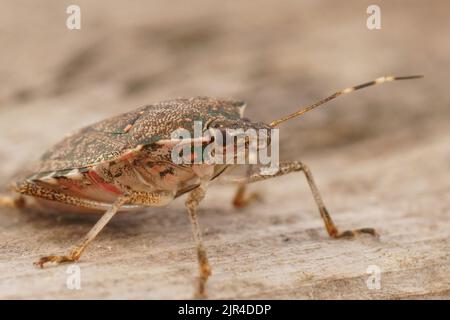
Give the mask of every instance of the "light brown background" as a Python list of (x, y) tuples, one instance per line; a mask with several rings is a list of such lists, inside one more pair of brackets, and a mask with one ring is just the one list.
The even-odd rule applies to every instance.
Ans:
[[(0, 13), (0, 177), (3, 185), (68, 132), (108, 116), (172, 97), (201, 95), (231, 97), (248, 101), (247, 116), (268, 122), (335, 91), (385, 74), (425, 74), (422, 80), (389, 84), (349, 95), (284, 126), (281, 135), (282, 159), (299, 159), (309, 164), (335, 221), (343, 228), (374, 226), (382, 234), (379, 242), (368, 237), (345, 241), (328, 240), (303, 176), (299, 174), (251, 186), (264, 195), (264, 201), (239, 212), (229, 204), (234, 190), (228, 186), (212, 187), (202, 206), (200, 217), (213, 271), (208, 287), (210, 298), (450, 298), (450, 181), (450, 116), (448, 84), (450, 61), (450, 25), (448, 1), (376, 1), (382, 11), (382, 30), (370, 31), (366, 28), (366, 8), (373, 1), (160, 1), (2, 1)], [(82, 291), (66, 289), (66, 266), (38, 270), (31, 265), (40, 255), (64, 252), (90, 228), (96, 218), (64, 217), (42, 217), (31, 210), (21, 213), (15, 210), (0, 209), (0, 298), (190, 298), (197, 269), (189, 225), (181, 199), (166, 208), (114, 219), (81, 259)], [(70, 4), (79, 4), (82, 11), (82, 30), (73, 32), (65, 28), (66, 8)], [(378, 265), (382, 271), (382, 290), (367, 290), (367, 266)]]

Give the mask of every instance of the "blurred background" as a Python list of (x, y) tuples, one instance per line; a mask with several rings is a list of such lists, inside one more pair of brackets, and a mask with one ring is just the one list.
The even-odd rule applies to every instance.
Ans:
[[(248, 117), (256, 121), (272, 121), (341, 89), (387, 75), (424, 74), (424, 79), (385, 84), (346, 95), (281, 126), (281, 159), (300, 159), (311, 167), (321, 192), (337, 224), (343, 228), (374, 227), (383, 235), (379, 242), (367, 238), (343, 242), (328, 240), (306, 182), (294, 175), (250, 187), (262, 192), (264, 200), (240, 213), (230, 205), (233, 187), (212, 187), (201, 207), (201, 220), (214, 274), (208, 286), (212, 298), (367, 298), (450, 297), (450, 264), (448, 250), (450, 243), (450, 96), (449, 92), (450, 48), (450, 2), (446, 0), (371, 1), (353, 0), (214, 1), (210, 0), (56, 1), (0, 0), (0, 180), (2, 186), (68, 133), (96, 121), (152, 103), (177, 97), (213, 96), (246, 100)], [(196, 267), (189, 225), (182, 200), (169, 207), (135, 219), (116, 217), (83, 257), (83, 290), (75, 291), (65, 288), (65, 268), (49, 268), (39, 272), (30, 264), (40, 256), (64, 252), (88, 230), (96, 219), (44, 219), (2, 208), (0, 216), (0, 297), (15, 298), (190, 298)], [(383, 289), (371, 291), (365, 286), (367, 265), (378, 264), (383, 270)], [(67, 7), (73, 3), (81, 7), (81, 30), (66, 29)], [(381, 7), (381, 30), (367, 29), (367, 6), (374, 4)]]
[[(413, 142), (448, 124), (450, 116), (447, 76), (450, 65), (450, 25), (448, 1), (433, 1), (432, 5), (423, 1), (376, 1), (381, 9), (381, 30), (369, 30), (366, 26), (367, 8), (373, 1), (315, 1), (189, 1), (75, 1), (81, 7), (81, 30), (66, 29), (67, 8), (73, 1), (19, 1), (2, 1), (0, 16), (0, 110), (3, 132), (0, 136), (0, 171), (3, 176), (21, 161), (30, 161), (69, 131), (117, 113), (131, 110), (142, 105), (176, 97), (204, 95), (242, 99), (248, 102), (247, 117), (268, 122), (324, 97), (338, 89), (370, 80), (382, 75), (425, 74), (425, 79), (373, 88), (340, 98), (329, 105), (288, 123), (283, 127), (281, 148), (284, 158), (295, 158), (348, 144), (361, 143), (374, 137), (389, 136), (386, 144)], [(18, 154), (13, 164), (9, 157)]]

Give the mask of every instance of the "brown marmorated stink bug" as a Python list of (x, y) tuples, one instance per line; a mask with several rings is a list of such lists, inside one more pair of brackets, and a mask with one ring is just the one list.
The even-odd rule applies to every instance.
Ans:
[[(204, 130), (215, 129), (222, 130), (230, 128), (273, 129), (288, 120), (301, 115), (341, 95), (370, 86), (390, 81), (420, 78), (421, 76), (392, 77), (388, 76), (336, 92), (328, 97), (269, 124), (253, 122), (243, 117), (244, 102), (203, 97), (187, 99), (177, 99), (142, 107), (136, 110), (104, 120), (80, 130), (61, 141), (44, 154), (33, 173), (15, 184), (16, 197), (0, 197), (0, 204), (18, 207), (25, 205), (26, 196), (33, 197), (37, 203), (47, 209), (70, 211), (104, 212), (104, 214), (78, 245), (65, 255), (51, 255), (40, 258), (35, 264), (41, 267), (50, 262), (57, 263), (77, 261), (86, 248), (114, 215), (120, 210), (130, 210), (150, 206), (164, 206), (187, 192), (186, 205), (196, 245), (199, 268), (196, 290), (196, 297), (205, 296), (205, 285), (211, 273), (197, 218), (197, 208), (204, 196), (209, 183), (235, 165), (223, 164), (177, 164), (172, 161), (171, 152), (174, 146), (171, 134), (177, 127), (192, 131), (192, 122), (199, 119), (204, 125)], [(278, 171), (271, 175), (266, 175), (256, 172), (238, 180), (238, 189), (234, 199), (235, 206), (244, 206), (252, 197), (245, 195), (245, 184), (300, 171), (304, 173), (328, 233), (332, 238), (352, 237), (359, 234), (378, 235), (373, 228), (341, 231), (334, 224), (324, 204), (308, 167), (300, 161), (279, 162)], [(196, 141), (188, 141), (189, 145)]]

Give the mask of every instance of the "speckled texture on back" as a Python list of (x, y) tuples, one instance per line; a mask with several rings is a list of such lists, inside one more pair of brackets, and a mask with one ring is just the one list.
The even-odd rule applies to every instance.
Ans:
[(141, 145), (148, 145), (162, 139), (169, 139), (172, 132), (178, 128), (184, 128), (192, 132), (193, 128), (193, 121), (200, 121), (204, 123), (211, 119), (239, 119), (245, 104), (241, 101), (217, 99), (206, 97), (197, 97), (193, 98), (180, 98), (142, 107), (130, 112), (109, 118), (84, 128), (67, 137), (55, 145), (42, 156), (35, 172), (59, 171), (85, 167), (116, 159), (129, 150)]

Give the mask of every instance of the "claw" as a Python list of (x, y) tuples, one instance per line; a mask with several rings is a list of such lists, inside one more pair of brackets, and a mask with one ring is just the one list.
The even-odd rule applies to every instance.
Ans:
[(362, 229), (348, 230), (338, 233), (333, 237), (338, 238), (352, 238), (358, 236), (356, 235), (364, 234), (368, 234), (374, 236), (375, 238), (379, 238), (379, 234), (377, 233), (375, 229), (371, 228), (360, 228)]
[(63, 263), (76, 261), (77, 259), (73, 257), (69, 256), (55, 256), (51, 255), (53, 256), (47, 256), (40, 258), (36, 263), (35, 261), (34, 265), (41, 268), (42, 269), (46, 263), (54, 263), (59, 264)]

